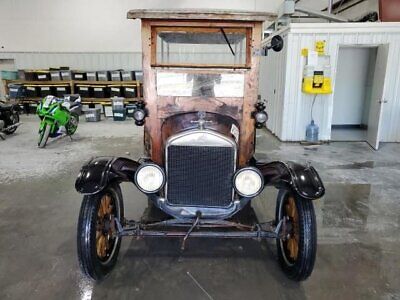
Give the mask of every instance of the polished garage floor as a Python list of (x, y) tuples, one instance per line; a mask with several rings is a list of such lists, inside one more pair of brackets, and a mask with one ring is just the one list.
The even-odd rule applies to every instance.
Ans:
[[(132, 121), (117, 123), (111, 121), (96, 123), (81, 123), (73, 142), (66, 138), (51, 141), (46, 149), (36, 149), (36, 134), (38, 122), (35, 116), (22, 116), (23, 124), (15, 135), (0, 143), (0, 299), (239, 299), (400, 299), (400, 144), (383, 144), (380, 152), (373, 152), (366, 143), (336, 143), (315, 147), (304, 147), (297, 144), (281, 144), (265, 131), (258, 131), (257, 155), (259, 159), (309, 161), (319, 170), (328, 190), (324, 199), (315, 202), (318, 225), (318, 252), (314, 273), (305, 283), (295, 283), (285, 278), (278, 267), (274, 242), (241, 241), (189, 240), (186, 251), (181, 253), (178, 240), (140, 240), (126, 238), (123, 242), (117, 267), (107, 279), (97, 285), (87, 280), (79, 272), (76, 254), (76, 225), (81, 197), (74, 189), (74, 180), (82, 163), (94, 155), (119, 155), (137, 158), (142, 154), (142, 128), (135, 127)], [(139, 218), (146, 205), (146, 198), (128, 183), (123, 188), (127, 217)], [(272, 219), (275, 202), (273, 189), (267, 189), (253, 204), (260, 220)]]

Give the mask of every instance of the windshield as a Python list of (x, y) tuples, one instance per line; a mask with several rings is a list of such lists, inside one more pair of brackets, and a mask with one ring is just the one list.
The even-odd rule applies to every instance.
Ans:
[(155, 27), (153, 30), (153, 35), (155, 51), (155, 56), (152, 60), (153, 66), (170, 66), (193, 67), (211, 67), (234, 68), (245, 68), (249, 67), (250, 59), (248, 54), (250, 29), (242, 28), (225, 28), (221, 27), (209, 28), (177, 27)]

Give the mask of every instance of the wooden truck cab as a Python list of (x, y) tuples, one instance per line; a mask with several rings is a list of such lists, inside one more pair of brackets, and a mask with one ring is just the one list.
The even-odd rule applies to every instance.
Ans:
[(163, 164), (163, 127), (166, 120), (173, 115), (202, 111), (232, 117), (237, 123), (233, 129), (239, 144), (238, 148), (239, 166), (243, 166), (253, 157), (255, 128), (252, 113), (257, 100), (259, 65), (261, 51), (262, 25), (263, 21), (273, 18), (273, 14), (250, 12), (211, 11), (183, 11), (133, 10), (128, 12), (128, 18), (141, 19), (144, 83), (144, 97), (148, 114), (145, 124), (145, 142), (147, 154), (156, 163)]

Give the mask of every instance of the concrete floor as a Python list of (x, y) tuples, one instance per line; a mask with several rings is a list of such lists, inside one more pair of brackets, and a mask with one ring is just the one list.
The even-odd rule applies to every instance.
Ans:
[(367, 129), (352, 129), (345, 128), (347, 129), (339, 128), (333, 128), (331, 132), (331, 141), (366, 141), (368, 132)]
[[(138, 158), (142, 152), (142, 128), (135, 127), (132, 121), (117, 123), (110, 121), (95, 123), (82, 122), (73, 141), (65, 138), (50, 142), (46, 149), (37, 149), (36, 142), (38, 119), (34, 116), (22, 116), (23, 125), (5, 141), (0, 142), (0, 299), (239, 299), (400, 299), (400, 193), (400, 144), (383, 144), (380, 152), (374, 152), (366, 143), (341, 143), (312, 147), (304, 147), (297, 144), (281, 144), (264, 130), (258, 132), (257, 156), (263, 159), (309, 161), (316, 167), (325, 183), (327, 192), (323, 199), (314, 202), (318, 221), (318, 252), (314, 272), (308, 280), (302, 283), (296, 283), (286, 279), (278, 266), (274, 242), (197, 240), (189, 240), (186, 252), (180, 253), (178, 240), (136, 240), (128, 237), (123, 241), (118, 264), (109, 277), (101, 284), (94, 284), (83, 277), (78, 268), (76, 249), (76, 227), (81, 197), (74, 189), (74, 180), (83, 162), (95, 155), (120, 155)], [(146, 205), (146, 198), (130, 184), (123, 184), (127, 217), (139, 218)], [(272, 219), (276, 192), (268, 188), (253, 204), (260, 220)]]

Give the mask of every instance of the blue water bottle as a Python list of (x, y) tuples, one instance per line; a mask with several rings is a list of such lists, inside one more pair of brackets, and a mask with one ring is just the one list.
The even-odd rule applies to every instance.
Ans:
[(319, 140), (318, 135), (319, 137), (319, 128), (314, 122), (314, 120), (312, 120), (310, 124), (307, 126), (306, 131), (306, 141), (309, 142), (318, 142)]

